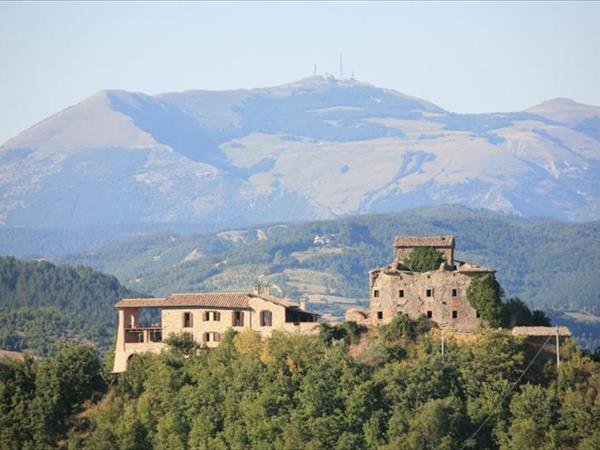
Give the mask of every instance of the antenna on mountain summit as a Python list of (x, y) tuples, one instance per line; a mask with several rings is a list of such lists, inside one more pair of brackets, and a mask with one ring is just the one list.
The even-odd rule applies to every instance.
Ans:
[(343, 80), (344, 77), (343, 72), (343, 55), (340, 51), (339, 66), (340, 64), (340, 80)]
[(317, 64), (314, 64), (314, 68), (313, 75), (317, 75)]

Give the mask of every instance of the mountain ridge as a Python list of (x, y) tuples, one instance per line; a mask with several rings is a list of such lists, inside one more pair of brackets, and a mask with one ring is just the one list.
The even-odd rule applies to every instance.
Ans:
[(521, 112), (473, 114), (455, 114), (423, 99), (362, 82), (313, 76), (280, 86), (224, 91), (197, 90), (150, 95), (119, 90), (104, 90), (44, 120), (0, 146), (0, 221), (1, 225), (61, 227), (159, 222), (195, 222), (211, 228), (245, 226), (267, 221), (312, 220), (362, 213), (392, 212), (420, 206), (455, 204), (510, 212), (525, 216), (548, 216), (569, 220), (592, 220), (600, 217), (600, 132), (600, 108), (554, 99)]

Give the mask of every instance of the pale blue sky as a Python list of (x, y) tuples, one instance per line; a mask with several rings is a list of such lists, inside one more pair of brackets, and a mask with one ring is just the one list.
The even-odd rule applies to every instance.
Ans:
[(424, 98), (455, 112), (475, 112), (520, 110), (552, 97), (570, 97), (580, 102), (600, 105), (600, 3), (364, 3), (181, 3), (0, 3), (0, 143), (49, 115), (102, 89), (115, 88), (151, 93), (196, 89), (225, 89), (283, 84), (311, 74), (316, 63), (319, 73), (338, 73), (339, 51), (344, 53), (346, 72), (353, 70), (357, 79)]

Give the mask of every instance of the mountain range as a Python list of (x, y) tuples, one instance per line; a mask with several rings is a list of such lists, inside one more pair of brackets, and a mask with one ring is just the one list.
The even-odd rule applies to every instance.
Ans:
[(554, 99), (517, 113), (455, 114), (427, 101), (357, 81), (314, 76), (289, 84), (268, 88), (221, 91), (200, 90), (154, 95), (114, 90), (103, 91), (40, 122), (0, 146), (0, 223), (6, 226), (60, 228), (91, 226), (122, 226), (156, 223), (194, 223), (207, 231), (272, 222), (323, 219), (366, 213), (394, 212), (418, 206), (454, 204), (491, 209), (526, 216), (544, 216), (572, 221), (600, 219), (600, 107), (583, 105), (568, 99)]

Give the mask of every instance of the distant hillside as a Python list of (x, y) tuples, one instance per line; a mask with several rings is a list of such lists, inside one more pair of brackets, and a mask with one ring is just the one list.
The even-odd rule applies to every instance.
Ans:
[(75, 266), (57, 266), (45, 261), (22, 261), (9, 257), (0, 257), (0, 348), (19, 351), (27, 349), (35, 350), (43, 355), (51, 353), (60, 342), (78, 342), (87, 341), (95, 344), (101, 351), (105, 351), (112, 345), (116, 324), (116, 314), (112, 305), (120, 298), (134, 294), (122, 286), (115, 277), (101, 274), (87, 267)]
[(153, 96), (123, 91), (102, 91), (32, 126), (0, 147), (0, 223), (6, 226), (68, 228), (190, 222), (211, 230), (279, 221), (325, 219), (357, 214), (395, 212), (414, 207), (458, 204), (532, 216), (547, 216), (576, 221), (600, 219), (600, 108), (564, 99), (551, 100), (526, 111), (486, 114), (454, 114), (427, 101), (362, 82), (314, 76), (289, 84), (268, 88), (226, 91), (190, 91)]
[[(62, 262), (91, 265), (102, 271), (116, 275), (128, 287), (160, 295), (176, 291), (247, 290), (257, 280), (270, 283), (283, 294), (294, 297), (309, 296), (313, 308), (340, 318), (346, 308), (360, 304), (366, 305), (368, 297), (367, 271), (390, 262), (392, 238), (398, 234), (454, 234), (457, 239), (457, 258), (495, 267), (507, 296), (518, 296), (534, 307), (547, 310), (600, 312), (600, 222), (568, 224), (550, 220), (528, 219), (487, 211), (455, 207), (412, 210), (401, 214), (369, 215), (295, 225), (284, 224), (194, 236), (167, 234), (140, 237), (126, 242), (117, 242), (93, 251), (61, 258)], [(323, 238), (321, 243), (314, 241), (317, 235)]]

